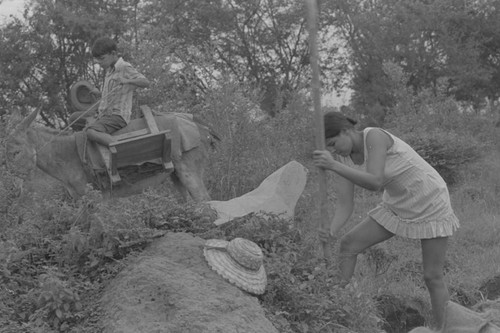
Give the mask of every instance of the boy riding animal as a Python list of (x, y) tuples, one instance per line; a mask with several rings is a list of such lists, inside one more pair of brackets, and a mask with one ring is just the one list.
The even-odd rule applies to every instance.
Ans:
[[(135, 89), (149, 87), (149, 81), (131, 65), (118, 55), (116, 42), (108, 37), (96, 39), (92, 48), (92, 55), (97, 62), (106, 72), (102, 93), (96, 113), (94, 108), (81, 112), (74, 112), (69, 119), (71, 124), (81, 120), (84, 126), (84, 132), (71, 135), (51, 133), (48, 129), (30, 126), (38, 114), (38, 110), (31, 113), (6, 139), (6, 162), (12, 172), (24, 179), (36, 167), (62, 182), (72, 197), (77, 198), (86, 193), (88, 183), (92, 183), (109, 194), (115, 196), (124, 196), (141, 192), (150, 185), (162, 183), (169, 177), (186, 201), (189, 196), (196, 202), (209, 201), (210, 197), (203, 181), (204, 168), (207, 158), (207, 149), (213, 142), (212, 138), (218, 139), (208, 127), (195, 121), (187, 115), (174, 113), (153, 115), (149, 109), (143, 111), (149, 127), (149, 135), (138, 135), (137, 126), (145, 123), (140, 119), (131, 120), (132, 99)], [(154, 168), (152, 172), (122, 181), (117, 173), (117, 158), (124, 155), (126, 163), (130, 161), (128, 154), (135, 158), (142, 157), (147, 150), (155, 154), (159, 152), (161, 159), (160, 168)], [(87, 151), (89, 146), (96, 146), (101, 151), (108, 151), (101, 156), (112, 186), (98, 186), (104, 183), (87, 160)], [(151, 151), (151, 146), (158, 142), (163, 146)], [(82, 133), (86, 134), (82, 155)], [(128, 138), (122, 142), (117, 142), (120, 136)], [(87, 116), (94, 117), (93, 121), (86, 120)], [(123, 150), (120, 156), (118, 150), (121, 146)], [(142, 145), (135, 144), (142, 139)], [(101, 94), (97, 90), (92, 94)], [(87, 138), (92, 141), (86, 144)], [(123, 168), (123, 157), (120, 163)], [(125, 150), (126, 144), (131, 144)]]
[[(26, 178), (31, 171), (37, 167), (49, 175), (62, 182), (72, 197), (77, 198), (86, 193), (87, 185), (91, 181), (77, 150), (75, 135), (56, 135), (47, 129), (30, 126), (38, 114), (38, 109), (23, 120), (6, 138), (6, 161), (7, 167), (21, 178)], [(184, 200), (188, 200), (188, 194), (194, 201), (199, 202), (209, 201), (210, 197), (203, 181), (204, 169), (208, 155), (208, 150), (213, 141), (213, 137), (209, 129), (203, 125), (193, 124), (198, 128), (199, 134), (198, 144), (191, 145), (188, 151), (181, 148), (177, 157), (172, 158), (174, 169), (172, 173), (163, 172), (141, 182), (127, 185), (121, 188), (117, 187), (110, 195), (117, 196), (124, 196), (141, 192), (147, 185), (163, 183), (169, 175), (174, 184), (180, 192)], [(168, 123), (177, 119), (181, 115), (171, 114), (155, 116), (160, 130), (165, 129)]]

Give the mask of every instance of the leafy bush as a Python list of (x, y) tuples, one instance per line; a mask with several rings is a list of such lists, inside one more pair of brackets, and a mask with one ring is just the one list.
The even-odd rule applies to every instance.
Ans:
[(7, 240), (0, 243), (0, 309), (5, 308), (0, 319), (0, 327), (10, 327), (16, 332), (35, 332), (66, 331), (93, 314), (91, 308), (83, 307), (88, 298), (98, 292), (102, 283), (116, 275), (124, 265), (119, 261), (133, 252), (140, 251), (155, 238), (159, 237), (169, 230), (199, 233), (216, 227), (194, 205), (179, 206), (173, 198), (150, 191), (137, 198), (119, 199), (104, 203), (101, 194), (90, 189), (86, 195), (76, 203), (65, 202), (61, 197), (33, 201), (27, 200), (28, 205), (18, 210), (22, 213), (22, 223), (17, 223), (18, 217), (12, 214), (7, 217), (11, 219), (5, 223), (6, 229), (3, 236)]
[[(398, 293), (427, 295), (423, 288), (419, 270), (411, 277), (404, 268), (407, 254), (398, 255), (402, 249), (414, 250), (406, 244), (396, 251), (384, 251), (374, 248), (361, 257), (356, 280), (346, 288), (339, 288), (337, 272), (332, 268), (325, 269), (324, 263), (318, 256), (314, 194), (318, 173), (312, 167), (303, 195), (297, 204), (294, 222), (276, 216), (250, 215), (216, 227), (204, 208), (190, 204), (179, 205), (166, 191), (152, 190), (137, 196), (104, 202), (99, 192), (91, 191), (77, 203), (66, 202), (62, 196), (27, 197), (30, 193), (17, 197), (16, 187), (4, 219), (0, 245), (0, 330), (7, 332), (53, 332), (58, 331), (99, 332), (98, 317), (101, 313), (96, 306), (103, 283), (114, 277), (125, 265), (129, 256), (142, 250), (155, 238), (167, 232), (188, 232), (206, 239), (243, 237), (258, 243), (264, 251), (269, 284), (266, 293), (258, 298), (267, 315), (281, 332), (378, 332), (382, 324), (376, 300), (386, 290), (398, 285)], [(311, 165), (310, 155), (314, 147), (313, 113), (300, 96), (288, 102), (288, 108), (274, 118), (262, 120), (248, 116), (258, 103), (259, 97), (246, 87), (227, 82), (222, 86), (207, 92), (202, 104), (192, 111), (213, 125), (223, 139), (211, 154), (207, 173), (208, 187), (213, 198), (225, 200), (241, 195), (257, 187), (263, 179), (290, 160), (296, 160), (307, 167)], [(400, 94), (400, 100), (407, 98), (405, 108), (410, 112), (388, 113), (388, 129), (407, 141), (452, 183), (469, 178), (456, 176), (456, 172), (464, 169), (464, 164), (474, 159), (479, 164), (480, 153), (487, 151), (486, 146), (498, 139), (498, 134), (491, 131), (485, 118), (457, 111), (456, 104), (446, 98), (433, 99), (431, 95)], [(484, 246), (494, 244), (493, 230), (494, 218), (486, 217), (492, 227), (485, 231), (475, 225), (482, 219), (466, 216), (472, 221), (467, 246), (485, 240)], [(485, 183), (492, 179), (498, 159), (492, 159), (487, 166), (464, 170), (470, 179), (486, 177)], [(355, 225), (375, 199), (362, 191), (356, 198), (357, 203), (350, 226)], [(463, 209), (470, 209), (468, 205), (495, 200), (478, 200), (476, 193), (484, 192), (480, 187), (460, 192)], [(7, 174), (0, 174), (0, 183), (13, 184)], [(488, 184), (493, 199), (497, 193), (498, 184)], [(459, 292), (466, 295), (475, 284), (471, 282)], [(457, 256), (457, 267), (464, 268), (458, 263), (470, 253)], [(455, 274), (450, 280), (459, 287), (458, 279)], [(471, 256), (470, 266), (480, 258)]]
[(464, 164), (478, 159), (484, 152), (486, 148), (485, 144), (479, 142), (470, 135), (459, 135), (454, 132), (433, 131), (421, 134), (415, 132), (407, 134), (402, 138), (421, 156), (432, 166), (439, 172), (448, 185), (456, 185), (457, 181), (458, 172)]
[(49, 270), (47, 273), (40, 276), (40, 293), (38, 297), (37, 304), (38, 309), (30, 318), (30, 320), (35, 320), (37, 326), (42, 326), (45, 319), (52, 325), (50, 326), (58, 328), (63, 331), (69, 327), (68, 321), (72, 319), (73, 313), (81, 310), (82, 306), (79, 295), (66, 285), (61, 278), (65, 275)]
[(386, 127), (393, 130), (397, 133), (401, 133), (401, 138), (406, 141), (430, 164), (437, 170), (449, 185), (455, 185), (457, 181), (457, 172), (464, 164), (477, 159), (485, 153), (491, 145), (499, 136), (492, 123), (493, 115), (481, 115), (454, 100), (451, 96), (447, 96), (447, 84), (445, 80), (437, 82), (435, 89), (422, 90), (416, 93), (409, 88), (408, 83), (409, 78), (403, 71), (399, 65), (389, 62), (384, 64), (384, 71), (392, 81), (392, 93), (396, 98), (397, 104), (387, 110)]
[(309, 159), (312, 151), (314, 135), (312, 112), (299, 98), (289, 101), (288, 108), (274, 118), (264, 118), (259, 108), (259, 95), (250, 88), (228, 81), (222, 86), (207, 93), (204, 104), (193, 111), (212, 125), (222, 139), (215, 150), (210, 152), (209, 171), (207, 175), (207, 184), (213, 198), (220, 200), (225, 200), (239, 196), (253, 189), (260, 184), (265, 177), (292, 160), (303, 161)]

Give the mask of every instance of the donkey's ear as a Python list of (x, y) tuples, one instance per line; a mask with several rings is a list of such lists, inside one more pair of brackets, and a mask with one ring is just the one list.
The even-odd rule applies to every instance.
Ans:
[(26, 131), (34, 120), (38, 115), (38, 114), (41, 109), (41, 107), (39, 107), (29, 115), (23, 120), (21, 122), (16, 128), (16, 131), (22, 132)]

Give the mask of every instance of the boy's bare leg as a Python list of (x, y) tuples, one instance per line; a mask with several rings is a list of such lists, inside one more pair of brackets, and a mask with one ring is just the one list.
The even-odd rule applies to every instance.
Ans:
[(88, 138), (93, 141), (105, 146), (109, 146), (114, 140), (113, 138), (110, 134), (102, 132), (97, 131), (91, 128), (90, 127), (87, 131)]

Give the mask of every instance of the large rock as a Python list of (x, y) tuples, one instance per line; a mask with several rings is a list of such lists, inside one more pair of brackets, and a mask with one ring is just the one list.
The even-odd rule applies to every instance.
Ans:
[(217, 225), (225, 223), (235, 218), (244, 216), (249, 214), (262, 212), (266, 213), (281, 214), (287, 218), (293, 218), (295, 206), (306, 184), (307, 169), (303, 165), (296, 161), (291, 161), (270, 175), (254, 190), (239, 197), (226, 201), (208, 201), (209, 206), (216, 211), (218, 218), (213, 222)]
[(410, 331), (410, 333), (500, 333), (500, 327), (494, 324), (494, 320), (498, 317), (498, 312), (493, 311), (489, 311), (482, 313), (474, 311), (452, 301), (448, 301), (446, 304), (444, 318), (444, 324), (442, 329), (438, 332), (433, 331), (425, 327), (418, 327)]
[(104, 293), (101, 304), (105, 312), (103, 323), (105, 333), (216, 333), (254, 333), (274, 333), (278, 332), (266, 317), (256, 298), (232, 285), (210, 269), (203, 256), (202, 246), (206, 241), (183, 233), (171, 233), (157, 240), (123, 271), (117, 277)]

